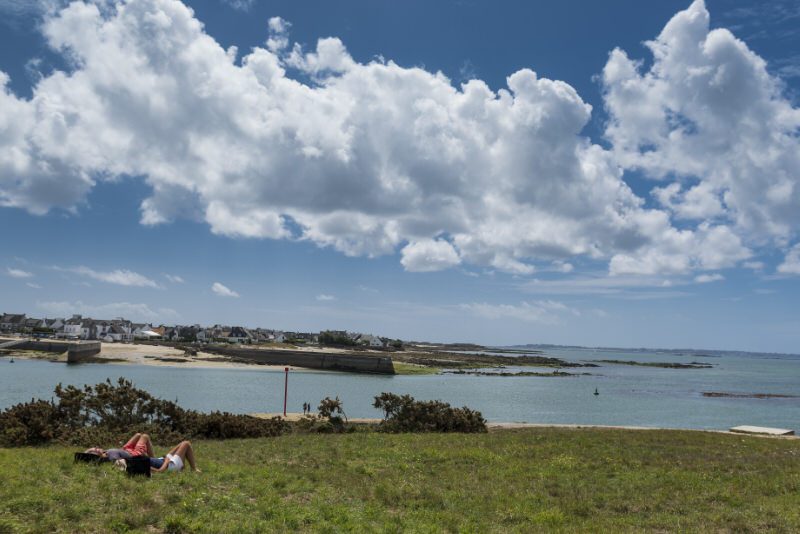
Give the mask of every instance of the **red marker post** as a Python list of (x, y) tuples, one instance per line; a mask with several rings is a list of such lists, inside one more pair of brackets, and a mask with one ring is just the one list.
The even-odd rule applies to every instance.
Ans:
[(287, 414), (286, 410), (287, 410), (288, 388), (288, 377), (289, 369), (287, 366), (285, 369), (285, 387), (284, 404), (283, 415), (285, 418)]

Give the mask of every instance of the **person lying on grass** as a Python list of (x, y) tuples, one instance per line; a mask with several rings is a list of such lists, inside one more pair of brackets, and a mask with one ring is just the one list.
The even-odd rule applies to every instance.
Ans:
[(126, 460), (138, 456), (155, 456), (150, 438), (148, 434), (136, 433), (126, 443), (122, 449), (105, 449), (98, 447), (93, 447), (86, 450), (85, 453), (90, 454), (94, 454), (102, 458), (106, 458), (111, 461), (122, 459)]
[(198, 473), (202, 472), (197, 468), (194, 454), (192, 446), (189, 441), (182, 441), (168, 452), (164, 457), (156, 458), (150, 457), (151, 472), (156, 473), (170, 471), (181, 471), (187, 461), (193, 471)]

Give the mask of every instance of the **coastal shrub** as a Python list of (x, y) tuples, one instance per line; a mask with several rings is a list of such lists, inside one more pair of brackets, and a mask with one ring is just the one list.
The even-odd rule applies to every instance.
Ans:
[(440, 401), (417, 401), (409, 395), (398, 395), (384, 392), (375, 397), (374, 407), (383, 410), (385, 419), (381, 423), (379, 429), (386, 432), (460, 432), (468, 433), (487, 432), (486, 422), (481, 413), (466, 407), (454, 408), (447, 403)]
[(18, 404), (0, 412), (0, 446), (6, 447), (42, 444), (51, 441), (57, 435), (59, 423), (54, 405), (46, 401), (33, 399), (29, 402)]
[(355, 426), (346, 424), (340, 419), (332, 422), (330, 419), (323, 418), (317, 415), (312, 414), (303, 417), (294, 423), (293, 428), (300, 433), (307, 433), (334, 434), (355, 432)]
[(183, 410), (183, 420), (178, 420), (176, 427), (183, 435), (209, 439), (225, 439), (248, 438), (273, 437), (283, 434), (289, 429), (289, 424), (277, 417), (269, 419), (262, 419), (246, 415), (215, 411), (210, 413), (203, 413)]
[(318, 337), (318, 342), (320, 345), (341, 346), (352, 346), (356, 345), (355, 341), (348, 336), (340, 333), (328, 331), (322, 331)]
[(136, 388), (130, 381), (120, 378), (115, 385), (110, 380), (96, 385), (80, 388), (58, 384), (54, 390), (57, 401), (32, 400), (28, 403), (19, 404), (0, 412), (0, 446), (38, 445), (52, 441), (74, 444), (86, 444), (117, 443), (126, 439), (135, 432), (147, 432), (157, 442), (166, 443), (198, 438), (217, 439), (271, 437), (287, 432), (288, 424), (278, 418), (262, 419), (245, 415), (222, 412), (203, 413), (181, 408), (177, 403), (156, 398), (144, 390)]
[(347, 417), (344, 411), (342, 401), (337, 397), (334, 399), (327, 397), (321, 400), (318, 409), (318, 414), (309, 414), (302, 417), (295, 423), (294, 428), (302, 432), (313, 433), (342, 433), (356, 431), (353, 426), (347, 424)]
[(343, 405), (338, 396), (334, 399), (327, 397), (322, 400), (318, 406), (318, 410), (320, 417), (326, 418), (329, 420), (335, 420), (341, 421), (343, 416), (346, 422), (347, 418), (343, 409)]
[(341, 400), (337, 397), (334, 399), (327, 397), (321, 400), (318, 406), (318, 415), (311, 415), (302, 417), (297, 425), (298, 429), (308, 432), (321, 433), (341, 433), (350, 430), (346, 425), (347, 419)]
[(87, 426), (96, 426), (112, 429), (129, 429), (134, 426), (155, 423), (161, 423), (178, 412), (169, 409), (175, 404), (155, 398), (146, 391), (134, 387), (130, 381), (120, 378), (115, 386), (110, 380), (93, 386), (85, 386), (81, 389), (71, 385), (64, 387), (59, 383), (55, 389), (55, 395), (59, 400), (56, 408), (65, 424), (73, 428), (81, 428)]

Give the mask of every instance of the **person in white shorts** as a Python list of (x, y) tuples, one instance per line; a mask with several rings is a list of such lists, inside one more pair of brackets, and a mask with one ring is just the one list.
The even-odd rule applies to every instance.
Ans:
[(183, 461), (179, 455), (175, 454), (167, 454), (164, 460), (168, 462), (168, 471), (180, 471), (183, 469), (184, 465)]
[(202, 472), (197, 468), (194, 454), (192, 446), (189, 441), (182, 441), (168, 452), (165, 456), (160, 466), (156, 467), (157, 463), (151, 462), (151, 469), (153, 473), (169, 471), (181, 471), (187, 462), (193, 471), (198, 472)]

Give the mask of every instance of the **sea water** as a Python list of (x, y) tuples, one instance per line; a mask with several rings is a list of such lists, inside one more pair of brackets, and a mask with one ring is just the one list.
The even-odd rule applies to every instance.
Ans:
[[(488, 421), (642, 426), (696, 429), (723, 429), (744, 424), (800, 430), (800, 356), (744, 353), (688, 353), (547, 347), (543, 354), (579, 364), (606, 359), (647, 362), (708, 363), (714, 366), (707, 369), (670, 369), (597, 363), (601, 367), (567, 368), (561, 370), (591, 375), (567, 377), (508, 377), (457, 375), (386, 376), (292, 370), (288, 378), (288, 411), (299, 412), (304, 401), (316, 406), (323, 397), (340, 397), (348, 417), (380, 417), (380, 412), (372, 407), (374, 397), (382, 392), (409, 394), (420, 400), (440, 399), (458, 407), (464, 405), (482, 412)], [(19, 358), (12, 364), (6, 356), (0, 359), (0, 409), (35, 398), (51, 399), (56, 383), (83, 385), (124, 377), (159, 397), (177, 401), (183, 407), (205, 411), (218, 410), (240, 413), (283, 411), (284, 372), (255, 367), (244, 369), (214, 369), (105, 364), (71, 365)], [(703, 392), (794, 395), (799, 398), (716, 398), (703, 396)], [(505, 369), (510, 372), (532, 368)], [(548, 373), (553, 369), (537, 369)]]

